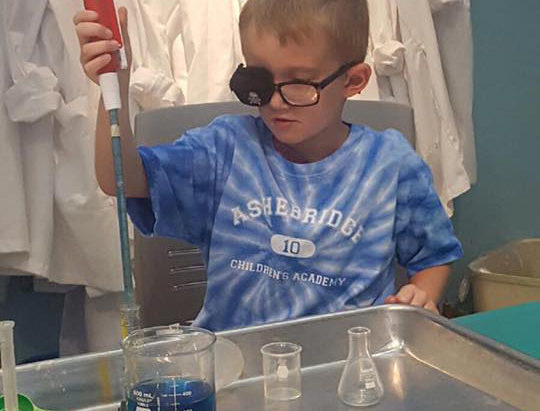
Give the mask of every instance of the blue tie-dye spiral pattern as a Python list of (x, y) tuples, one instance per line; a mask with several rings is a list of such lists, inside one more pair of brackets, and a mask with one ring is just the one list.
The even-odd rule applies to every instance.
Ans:
[[(410, 275), (429, 267), (448, 263), (462, 257), (462, 249), (433, 188), (429, 169), (398, 131), (392, 130), (378, 132), (362, 126), (352, 125), (348, 139), (335, 153), (317, 163), (299, 164), (288, 162), (274, 150), (271, 134), (261, 119), (248, 116), (222, 116), (206, 127), (191, 130), (173, 144), (139, 149), (147, 174), (151, 199), (129, 199), (129, 209), (132, 220), (143, 233), (180, 238), (199, 246), (205, 255), (208, 271), (208, 286), (204, 307), (194, 324), (214, 330), (221, 330), (382, 303), (385, 297), (394, 292), (394, 270), (396, 262), (406, 267)], [(310, 242), (316, 247), (313, 256), (304, 258), (276, 253), (270, 245), (275, 234)]]

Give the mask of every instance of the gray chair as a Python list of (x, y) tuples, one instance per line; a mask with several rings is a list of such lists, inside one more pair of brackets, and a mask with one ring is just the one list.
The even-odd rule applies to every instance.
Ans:
[[(136, 284), (136, 297), (142, 309), (141, 318), (144, 327), (181, 322), (189, 322), (195, 318), (202, 306), (206, 289), (206, 270), (199, 250), (190, 244), (165, 238), (153, 237), (145, 237), (135, 232), (135, 255), (134, 268)], [(135, 137), (138, 145), (156, 145), (174, 141), (186, 130), (206, 124), (216, 117), (223, 114), (257, 114), (256, 110), (235, 102), (183, 106), (139, 113), (135, 119)], [(413, 114), (410, 107), (394, 103), (371, 101), (347, 101), (343, 117), (346, 122), (365, 124), (376, 129), (394, 128), (400, 130), (413, 144), (414, 132)]]

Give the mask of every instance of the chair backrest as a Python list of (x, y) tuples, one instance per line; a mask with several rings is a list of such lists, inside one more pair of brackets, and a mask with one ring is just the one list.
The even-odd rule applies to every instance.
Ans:
[[(195, 318), (202, 306), (206, 289), (206, 270), (199, 250), (188, 243), (165, 238), (153, 237), (145, 237), (135, 232), (135, 261), (136, 297), (142, 309), (141, 320), (144, 327), (181, 322), (189, 322)], [(184, 106), (154, 110), (140, 113), (135, 117), (135, 137), (138, 145), (156, 145), (174, 141), (189, 129), (207, 124), (217, 116), (225, 114), (250, 114), (257, 115), (257, 110), (235, 102), (226, 102)], [(346, 103), (343, 119), (351, 123), (365, 124), (375, 129), (395, 128), (401, 131), (412, 143), (414, 139), (414, 127), (412, 111), (410, 107), (395, 103), (374, 101), (351, 100)]]
[[(247, 114), (258, 115), (258, 110), (237, 102), (225, 102), (223, 103), (210, 103), (166, 108), (138, 113), (135, 119), (135, 137), (138, 144), (155, 145), (173, 141), (187, 130), (207, 124), (215, 118), (224, 114)], [(367, 125), (375, 129), (381, 130), (389, 128), (394, 128), (402, 132), (410, 141), (414, 141), (414, 126), (412, 109), (408, 106), (396, 103), (377, 101), (349, 100), (344, 107), (343, 119), (348, 122)]]

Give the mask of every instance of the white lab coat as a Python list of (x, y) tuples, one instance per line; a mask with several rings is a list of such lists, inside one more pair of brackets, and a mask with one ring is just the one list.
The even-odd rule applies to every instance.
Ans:
[[(235, 99), (228, 86), (230, 77), (238, 65), (243, 61), (238, 24), (238, 20), (240, 8), (238, 0), (178, 0), (179, 5), (181, 34), (183, 43), (184, 57), (187, 70), (187, 80), (186, 103), (192, 104), (221, 101), (231, 101)], [(175, 61), (183, 58), (178, 52), (174, 55)]]
[(463, 163), (472, 184), (477, 181), (476, 155), (473, 119), (472, 115), (473, 107), (473, 52), (472, 31), (470, 15), (470, 0), (430, 0), (439, 47), (448, 91), (454, 114), (456, 124), (463, 148)]
[(56, 89), (57, 79), (48, 67), (34, 64), (42, 58), (43, 44), (40, 40), (41, 24), (47, 9), (47, 0), (34, 1), (3, 2), (2, 18), (7, 32), (4, 39), (12, 85), (4, 93), (3, 98), (10, 120), (17, 123), (21, 148), (21, 162), (23, 170), (25, 197), (25, 202), (17, 204), (16, 207), (25, 208), (28, 222), (29, 246), (27, 252), (0, 255), (0, 266), (3, 272), (12, 274), (14, 270), (21, 274), (31, 274), (47, 276), (50, 262), (52, 243), (54, 173), (53, 130), (53, 121), (52, 114), (59, 106), (61, 97)]
[[(453, 213), (453, 199), (470, 189), (471, 180), (465, 168), (464, 139), (458, 128), (445, 78), (440, 52), (430, 6), (429, 0), (396, 0), (402, 41), (405, 47), (405, 73), (408, 85), (411, 104), (414, 110), (416, 131), (416, 149), (429, 165), (432, 171), (437, 192), (449, 216)], [(464, 61), (468, 67), (463, 71), (455, 66), (458, 74), (452, 75), (453, 80), (461, 73), (467, 77), (471, 72), (472, 58)], [(465, 117), (469, 111), (467, 107), (462, 112)], [(468, 41), (472, 41), (470, 31), (467, 36)], [(462, 19), (469, 16), (462, 15)], [(470, 151), (467, 156), (472, 157)], [(468, 124), (472, 125), (472, 119)], [(472, 134), (469, 139), (469, 147)]]
[[(29, 252), (29, 231), (26, 214), (25, 203), (25, 194), (23, 186), (23, 172), (21, 156), (20, 141), (17, 127), (9, 118), (4, 104), (0, 104), (0, 192), (3, 193), (0, 197), (0, 248), (0, 254)], [(0, 96), (12, 85), (10, 71), (8, 65), (8, 58), (5, 44), (6, 36), (5, 13), (5, 2), (1, 2), (0, 7)]]
[(373, 76), (377, 81), (380, 100), (392, 101), (406, 105), (410, 104), (408, 93), (408, 87), (404, 77), (405, 48), (400, 40), (398, 28), (397, 6), (394, 0), (368, 0), (370, 23), (370, 53), (373, 70)]
[[(124, 6), (128, 9), (129, 23), (128, 27), (130, 36), (133, 59), (130, 89), (130, 95), (139, 106), (141, 110), (147, 110), (185, 104), (185, 92), (174, 80), (171, 55), (173, 47), (171, 30), (179, 30), (169, 24), (178, 14), (178, 7), (177, 0), (169, 0), (157, 2), (150, 0), (122, 0), (117, 2), (117, 7)], [(132, 106), (132, 118), (139, 109)]]
[(117, 5), (126, 5), (131, 19), (129, 29), (133, 54), (133, 63), (130, 89), (131, 95), (142, 110), (146, 110), (169, 106), (235, 100), (227, 85), (231, 75), (239, 64), (243, 61), (238, 28), (238, 17), (240, 9), (240, 0), (169, 0), (157, 3), (150, 0), (119, 1)]
[(79, 47), (73, 28), (72, 17), (76, 8), (75, 3), (58, 0), (22, 0), (7, 4), (6, 13), (8, 35), (6, 39), (13, 85), (5, 94), (5, 103), (10, 119), (18, 124), (22, 154), (27, 213), (30, 227), (30, 248), (28, 253), (0, 256), (0, 265), (3, 269), (41, 277), (60, 284), (80, 284), (106, 291), (122, 291), (121, 268), (118, 249), (116, 212), (114, 202), (98, 189), (93, 164), (94, 128), (88, 118), (87, 82), (78, 60)]

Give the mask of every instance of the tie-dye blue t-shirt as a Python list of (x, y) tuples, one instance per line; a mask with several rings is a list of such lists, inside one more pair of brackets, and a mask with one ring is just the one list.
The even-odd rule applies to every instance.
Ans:
[(182, 239), (200, 247), (207, 263), (208, 284), (203, 308), (194, 324), (213, 330), (228, 329), (378, 304), (395, 291), (394, 281), (396, 261), (407, 269), (410, 276), (426, 268), (452, 262), (462, 256), (461, 246), (433, 188), (430, 170), (400, 133), (394, 130), (378, 132), (364, 126), (352, 125), (348, 138), (338, 150), (323, 160), (307, 164), (291, 163), (275, 151), (271, 133), (260, 118), (249, 116), (222, 116), (208, 126), (191, 130), (171, 145), (139, 148), (148, 179), (150, 199), (129, 199), (128, 206), (132, 220), (143, 233)]

